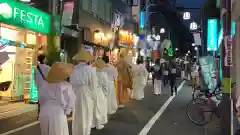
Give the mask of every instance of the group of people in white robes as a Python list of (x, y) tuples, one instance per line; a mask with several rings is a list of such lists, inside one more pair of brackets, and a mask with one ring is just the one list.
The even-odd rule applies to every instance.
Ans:
[(73, 112), (72, 127), (72, 135), (90, 135), (92, 127), (101, 130), (108, 121), (108, 114), (114, 114), (118, 108), (115, 91), (114, 82), (118, 75), (117, 69), (109, 64), (107, 58), (97, 60), (93, 62), (93, 57), (90, 52), (86, 51), (80, 51), (73, 59), (79, 63), (75, 66), (71, 64), (59, 62), (53, 64), (49, 72), (42, 75), (43, 79), (37, 83), (39, 91), (39, 95), (40, 111), (39, 118), (42, 134), (43, 135), (69, 135), (67, 120), (66, 116)]

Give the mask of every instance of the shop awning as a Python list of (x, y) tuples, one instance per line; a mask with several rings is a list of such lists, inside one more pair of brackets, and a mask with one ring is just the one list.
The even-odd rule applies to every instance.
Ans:
[(79, 32), (64, 26), (65, 27), (62, 27), (61, 33), (63, 34), (77, 38), (79, 37)]
[(83, 44), (92, 46), (101, 48), (105, 49), (109, 49), (109, 47), (105, 45), (103, 45), (92, 43), (88, 41), (83, 41)]

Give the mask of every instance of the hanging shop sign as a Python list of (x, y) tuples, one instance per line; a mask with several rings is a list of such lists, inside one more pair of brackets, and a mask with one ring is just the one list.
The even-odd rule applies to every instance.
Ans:
[(127, 46), (133, 47), (134, 43), (133, 35), (129, 32), (128, 31), (120, 30), (119, 34), (120, 38), (119, 42), (120, 44), (120, 45), (128, 47)]
[(224, 65), (228, 67), (231, 66), (232, 66), (232, 40), (231, 36), (226, 36), (224, 40), (225, 44), (224, 42), (225, 47), (224, 45), (225, 50)]
[(140, 12), (140, 29), (144, 29), (145, 25), (145, 12)]
[(31, 81), (30, 96), (30, 101), (33, 102), (37, 102), (38, 100), (38, 90), (36, 86), (34, 78), (35, 74), (34, 71), (35, 73), (35, 68), (36, 67), (32, 66), (32, 75), (31, 79), (32, 77)]
[(107, 35), (107, 36), (102, 32), (95, 32), (94, 35), (94, 42), (92, 43), (106, 47), (109, 47), (109, 43), (110, 44), (112, 39), (111, 35)]
[(217, 36), (218, 28), (217, 30), (218, 26), (217, 19), (208, 19), (207, 32), (207, 50), (210, 51), (216, 51), (217, 49), (217, 43), (218, 41)]
[(64, 6), (63, 11), (62, 18), (61, 22), (62, 20), (62, 24), (60, 25), (68, 26), (72, 24), (73, 11), (75, 2), (73, 1), (69, 1), (71, 2), (64, 2)]
[(14, 0), (0, 0), (0, 10), (1, 8), (0, 15), (0, 22), (1, 22), (12, 25), (22, 28), (45, 34), (46, 34), (50, 33), (51, 27), (51, 19), (50, 15), (32, 7), (22, 4)]

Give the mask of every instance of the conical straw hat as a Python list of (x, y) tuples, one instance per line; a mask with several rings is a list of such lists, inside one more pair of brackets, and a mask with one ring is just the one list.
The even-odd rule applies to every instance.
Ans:
[(83, 50), (81, 51), (74, 56), (73, 59), (74, 60), (79, 61), (83, 61), (87, 62), (92, 61), (93, 57), (92, 54), (88, 51)]
[(93, 66), (98, 68), (101, 69), (107, 66), (107, 64), (101, 59), (97, 59), (99, 60), (96, 60), (94, 64), (93, 65)]
[(72, 73), (74, 69), (74, 65), (69, 63), (59, 62), (57, 62), (53, 64), (47, 76), (46, 80), (50, 83), (55, 83), (60, 82), (68, 78)]

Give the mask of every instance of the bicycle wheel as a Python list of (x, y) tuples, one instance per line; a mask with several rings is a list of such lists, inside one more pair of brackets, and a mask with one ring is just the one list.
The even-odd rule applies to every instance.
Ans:
[(221, 90), (222, 92), (222, 90), (218, 88), (215, 93), (219, 93), (215, 95), (215, 96), (217, 100), (221, 100), (222, 96)]
[(213, 114), (214, 114), (212, 110), (207, 103), (205, 99), (200, 98), (196, 98), (192, 100), (188, 103), (186, 110), (187, 115), (190, 120), (194, 123), (198, 125), (203, 125), (208, 123), (212, 120)]

